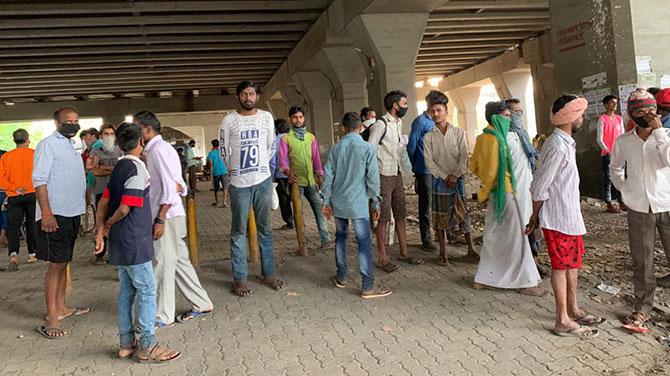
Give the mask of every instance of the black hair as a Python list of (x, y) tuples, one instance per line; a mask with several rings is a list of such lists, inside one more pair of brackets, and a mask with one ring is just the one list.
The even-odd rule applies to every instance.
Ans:
[(576, 95), (572, 94), (568, 94), (566, 95), (562, 95), (555, 100), (552, 106), (552, 114), (556, 114), (557, 113), (563, 108), (570, 102), (578, 98)]
[(116, 142), (119, 148), (125, 153), (126, 153), (136, 148), (138, 145), (142, 136), (142, 132), (140, 127), (135, 124), (126, 122), (122, 122), (116, 130)]
[(196, 143), (196, 141), (192, 139), (188, 142), (189, 147), (190, 146), (194, 146)]
[(367, 118), (370, 112), (375, 112), (375, 110), (369, 107), (363, 107), (360, 112), (360, 118)]
[[(115, 133), (117, 127), (112, 124), (108, 123), (105, 123), (100, 126), (100, 130), (98, 134), (100, 134), (106, 129), (112, 129)], [(123, 123), (123, 122), (119, 124), (119, 125)]]
[(181, 152), (183, 153), (184, 151), (183, 147), (179, 147), (176, 149), (178, 153)]
[(86, 130), (86, 133), (91, 135), (95, 136), (96, 139), (100, 139), (100, 131), (97, 129), (93, 127)]
[(275, 130), (276, 134), (280, 134), (287, 133), (290, 129), (289, 125), (285, 119), (276, 119), (274, 122)]
[(79, 137), (82, 138), (88, 135), (89, 133), (89, 131), (87, 130), (83, 130), (79, 133)]
[(384, 105), (386, 110), (389, 111), (393, 108), (393, 104), (399, 103), (402, 98), (407, 98), (407, 94), (402, 91), (398, 90), (394, 90), (387, 93), (384, 98)]
[(219, 147), (220, 145), (220, 141), (217, 139), (212, 139), (211, 142), (212, 146), (215, 147)]
[(507, 104), (503, 101), (499, 101), (497, 102), (488, 102), (485, 106), (485, 117), (488, 123), (492, 125), (492, 116), (501, 114), (503, 112), (508, 109), (508, 108)]
[(12, 133), (14, 143), (18, 145), (18, 144), (22, 144), (29, 140), (29, 134), (26, 129), (20, 128), (16, 130)]
[(646, 90), (646, 91), (655, 96), (661, 89), (657, 87), (651, 87), (647, 89)]
[(134, 114), (133, 118), (143, 126), (149, 127), (160, 134), (161, 128), (161, 124), (155, 114), (149, 111), (141, 111)]
[(58, 109), (54, 112), (53, 117), (55, 121), (60, 122), (60, 116), (62, 112), (70, 111), (75, 113), (78, 115), (80, 114), (78, 109), (72, 106), (65, 106)]
[(447, 96), (442, 92), (437, 90), (431, 90), (427, 96), (426, 95), (426, 100), (428, 107), (429, 108), (433, 106), (433, 105), (440, 104), (445, 106), (445, 108), (447, 107), (449, 100)]
[(260, 95), (260, 88), (254, 81), (246, 80), (241, 82), (236, 86), (236, 95), (239, 96), (242, 92), (243, 91), (248, 88), (253, 88), (256, 93)]
[(606, 95), (602, 100), (603, 105), (607, 105), (611, 100), (616, 99), (618, 100), (618, 97), (610, 94), (611, 95)]
[(303, 114), (304, 115), (305, 113), (303, 109), (299, 106), (293, 106), (289, 109), (288, 116), (290, 117), (294, 115), (299, 112)]
[(517, 98), (507, 98), (509, 99), (505, 99), (504, 102), (507, 106), (509, 108), (511, 104), (519, 104), (522, 102)]
[(347, 112), (344, 116), (342, 122), (343, 127), (350, 130), (353, 129), (357, 128), (361, 125), (361, 121), (359, 115), (355, 112)]

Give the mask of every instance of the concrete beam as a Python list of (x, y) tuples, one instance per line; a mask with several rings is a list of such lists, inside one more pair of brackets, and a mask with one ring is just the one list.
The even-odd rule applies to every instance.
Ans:
[(48, 68), (28, 67), (24, 68), (0, 69), (0, 82), (19, 79), (60, 78), (64, 78), (75, 77), (81, 79), (85, 79), (99, 77), (108, 77), (134, 75), (166, 74), (187, 72), (192, 73), (200, 72), (251, 73), (273, 73), (279, 64), (257, 64), (241, 66), (238, 64), (209, 65), (205, 66), (185, 64), (181, 66), (154, 66), (151, 68), (143, 68), (147, 65), (113, 66), (109, 66), (105, 68), (83, 67), (89, 69), (83, 69), (79, 66), (60, 66)]
[(461, 30), (466, 30), (469, 28), (477, 28), (488, 27), (495, 28), (502, 27), (525, 26), (529, 27), (544, 26), (550, 26), (549, 19), (515, 19), (486, 20), (478, 20), (476, 23), (469, 20), (465, 21), (436, 21), (429, 19), (426, 29), (426, 32), (432, 33), (436, 31), (456, 29)]
[(429, 19), (431, 22), (436, 21), (469, 21), (492, 20), (526, 19), (542, 19), (549, 20), (549, 12), (528, 11), (526, 12), (511, 12), (489, 13), (432, 13)]
[(549, 5), (547, 0), (502, 0), (504, 1), (496, 0), (490, 0), (488, 1), (465, 1), (455, 2), (451, 1), (444, 5), (437, 8), (436, 11), (449, 10), (484, 10), (501, 9), (505, 10), (512, 9), (539, 9), (548, 11)]
[(79, 109), (83, 117), (90, 117), (99, 116), (105, 118), (116, 118), (144, 110), (149, 110), (156, 113), (175, 112), (232, 110), (238, 107), (237, 97), (233, 95), (220, 96), (205, 96), (186, 98), (150, 98), (116, 99), (93, 101), (74, 101), (27, 103), (17, 103), (12, 106), (3, 106), (0, 112), (0, 121), (9, 121), (39, 119), (51, 119), (55, 110), (66, 105), (72, 105)]
[(447, 77), (440, 82), (440, 89), (444, 91), (456, 89), (488, 78), (495, 75), (518, 69), (528, 69), (529, 67), (525, 65), (520, 55), (520, 51), (518, 48), (506, 52), (494, 58)]
[(0, 13), (7, 16), (69, 15), (84, 15), (104, 13), (109, 14), (138, 12), (142, 13), (181, 12), (224, 12), (270, 10), (319, 10), (324, 8), (329, 4), (329, 0), (289, 0), (275, 1), (255, 0), (233, 1), (156, 1), (143, 1), (139, 0), (128, 3), (123, 1), (113, 2), (102, 2), (80, 1), (69, 3), (58, 3), (54, 4), (46, 3), (24, 3), (4, 4), (0, 5)]

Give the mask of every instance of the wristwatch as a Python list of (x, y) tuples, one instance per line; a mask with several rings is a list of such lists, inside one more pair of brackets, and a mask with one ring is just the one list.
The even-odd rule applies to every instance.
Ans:
[(156, 217), (154, 221), (154, 223), (163, 225), (165, 224), (165, 220), (158, 217)]

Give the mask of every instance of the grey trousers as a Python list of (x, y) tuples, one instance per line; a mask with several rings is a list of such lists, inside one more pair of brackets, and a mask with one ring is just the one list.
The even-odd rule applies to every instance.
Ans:
[(158, 240), (153, 242), (155, 266), (154, 270), (156, 279), (157, 293), (157, 306), (156, 321), (167, 324), (175, 321), (175, 285), (190, 303), (194, 311), (203, 311), (210, 310), (214, 307), (206, 292), (201, 285), (195, 270), (190, 261), (188, 249), (184, 239), (187, 233), (185, 215), (165, 220), (165, 228), (163, 236)]
[(643, 213), (628, 209), (628, 233), (630, 250), (633, 261), (633, 278), (635, 301), (635, 310), (648, 313), (653, 309), (654, 295), (656, 284), (654, 261), (654, 251), (656, 230), (658, 230), (667, 257), (670, 262), (670, 212), (656, 213)]

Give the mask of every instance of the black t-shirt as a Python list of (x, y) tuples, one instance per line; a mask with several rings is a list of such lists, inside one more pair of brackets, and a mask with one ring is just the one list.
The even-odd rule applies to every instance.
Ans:
[(109, 262), (114, 265), (120, 265), (125, 266), (142, 264), (152, 260), (153, 254), (152, 228), (153, 224), (149, 196), (149, 176), (143, 162), (137, 158), (127, 156), (119, 160), (112, 172), (107, 187), (102, 194), (109, 199), (107, 218), (111, 217), (122, 203), (130, 207), (130, 211), (126, 217), (112, 226), (109, 236), (110, 250)]

